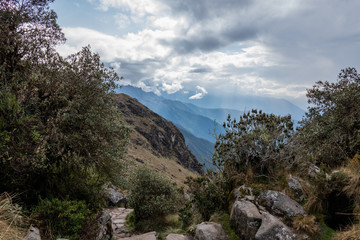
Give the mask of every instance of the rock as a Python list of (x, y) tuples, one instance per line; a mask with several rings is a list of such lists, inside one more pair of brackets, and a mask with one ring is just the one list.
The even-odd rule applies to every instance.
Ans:
[(319, 167), (318, 167), (314, 164), (310, 162), (307, 162), (308, 171), (308, 175), (313, 178), (314, 178), (318, 177), (316, 176), (319, 175), (321, 171)]
[(264, 190), (266, 191), (262, 192), (258, 198), (259, 202), (266, 207), (267, 210), (276, 215), (283, 216), (291, 217), (295, 216), (304, 215), (305, 213), (303, 207), (295, 201), (286, 195), (280, 192), (269, 190)]
[(244, 185), (242, 185), (234, 190), (233, 195), (234, 199), (237, 200), (244, 199), (249, 200), (254, 199), (253, 193), (252, 192), (252, 188), (248, 187), (247, 187)]
[(194, 238), (190, 236), (179, 234), (169, 234), (166, 238), (165, 240), (193, 240)]
[(40, 232), (39, 229), (31, 225), (28, 230), (27, 234), (24, 239), (27, 240), (41, 240)]
[(98, 221), (99, 228), (99, 232), (96, 238), (96, 240), (104, 239), (105, 240), (110, 240), (111, 238), (111, 219), (110, 210), (106, 209), (104, 209)]
[(255, 235), (261, 224), (262, 218), (261, 214), (260, 214), (258, 209), (252, 202), (243, 200), (241, 201), (237, 201), (233, 204), (230, 217), (230, 223), (235, 232), (245, 240), (250, 239), (254, 239)]
[(282, 222), (279, 219), (272, 215), (266, 212), (262, 212), (262, 223), (260, 227), (255, 236), (255, 240), (298, 240), (298, 237)]
[(121, 238), (114, 238), (114, 240), (120, 239), (123, 240), (154, 240), (158, 239), (156, 237), (156, 232), (148, 232), (150, 233), (140, 234), (142, 235), (137, 235), (129, 237)]
[(111, 230), (111, 235), (114, 239), (118, 239), (122, 238), (129, 237), (131, 236), (131, 232), (127, 230), (125, 223), (126, 223), (126, 216), (133, 212), (133, 209), (117, 208), (110, 210), (111, 222), (111, 226), (112, 232)]
[(107, 197), (107, 199), (106, 200), (109, 206), (116, 206), (123, 205), (125, 208), (127, 203), (127, 199), (126, 195), (118, 191), (114, 185), (110, 184), (104, 186)]
[(293, 191), (294, 194), (296, 199), (300, 201), (302, 201), (304, 200), (303, 189), (301, 184), (298, 178), (294, 177), (290, 177), (288, 180), (288, 184), (289, 188)]
[(221, 225), (221, 224), (213, 222), (203, 222), (195, 226), (195, 239), (198, 240), (227, 240), (227, 236)]

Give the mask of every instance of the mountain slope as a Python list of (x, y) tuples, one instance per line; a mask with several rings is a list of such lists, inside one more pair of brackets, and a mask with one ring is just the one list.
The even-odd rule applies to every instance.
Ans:
[[(213, 143), (215, 142), (214, 136), (210, 133), (215, 130), (218, 134), (224, 132), (223, 128), (220, 123), (213, 120), (225, 119), (227, 115), (226, 110), (212, 109), (207, 109), (198, 107), (192, 104), (185, 103), (178, 101), (169, 100), (156, 95), (151, 92), (145, 92), (140, 89), (129, 86), (124, 86), (119, 91), (137, 99), (140, 102), (155, 112), (177, 125), (180, 125), (184, 129), (191, 133), (198, 138), (202, 138)], [(242, 112), (238, 112), (240, 116)]]
[(214, 144), (204, 139), (195, 137), (195, 136), (183, 128), (181, 126), (177, 125), (178, 129), (181, 131), (185, 138), (186, 143), (191, 152), (195, 155), (199, 162), (203, 164), (206, 169), (210, 168), (214, 168), (213, 167), (211, 160), (213, 155), (214, 149)]
[(135, 99), (123, 94), (117, 94), (118, 107), (122, 114), (124, 119), (133, 130), (131, 136), (130, 145), (128, 149), (128, 158), (135, 160), (140, 164), (145, 163), (168, 176), (176, 181), (181, 182), (188, 176), (192, 176), (203, 172), (201, 164), (197, 161), (195, 156), (189, 151), (185, 143), (185, 139), (179, 130), (173, 124), (152, 111), (140, 103)]

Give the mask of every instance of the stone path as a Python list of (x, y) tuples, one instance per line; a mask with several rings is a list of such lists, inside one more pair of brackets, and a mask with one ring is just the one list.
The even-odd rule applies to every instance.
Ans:
[(127, 215), (128, 215), (133, 212), (133, 209), (118, 208), (110, 209), (111, 223), (113, 238), (115, 240), (156, 240), (156, 233), (152, 232), (140, 235), (134, 235), (132, 236), (131, 232), (127, 230), (125, 224)]

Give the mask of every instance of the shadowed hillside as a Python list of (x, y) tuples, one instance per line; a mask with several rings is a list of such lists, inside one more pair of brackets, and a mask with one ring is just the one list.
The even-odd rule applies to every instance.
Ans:
[(163, 172), (171, 178), (179, 182), (185, 180), (186, 176), (195, 175), (192, 171), (202, 174), (203, 170), (201, 164), (197, 161), (195, 156), (190, 152), (185, 143), (185, 140), (181, 132), (177, 129), (175, 125), (150, 110), (135, 99), (123, 94), (118, 94), (118, 106), (123, 115), (124, 119), (133, 130), (131, 137), (131, 142), (128, 151), (128, 157), (135, 160), (141, 164), (147, 164), (159, 171)]

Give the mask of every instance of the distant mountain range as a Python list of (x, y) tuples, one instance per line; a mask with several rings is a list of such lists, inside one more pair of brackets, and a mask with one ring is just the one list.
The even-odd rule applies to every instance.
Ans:
[[(226, 121), (228, 114), (233, 118), (239, 119), (240, 115), (254, 108), (261, 109), (265, 112), (284, 116), (285, 115), (291, 114), (295, 122), (300, 121), (306, 112), (288, 101), (281, 99), (276, 99), (260, 97), (259, 98), (251, 97), (235, 96), (232, 98), (227, 97), (224, 101), (215, 96), (205, 96), (203, 99), (193, 100), (188, 99), (184, 94), (168, 94), (164, 93), (162, 97), (150, 92), (146, 92), (139, 88), (128, 86), (123, 86), (118, 92), (126, 94), (134, 98), (138, 99), (138, 101), (166, 119), (174, 123), (180, 130), (184, 136), (187, 144), (189, 148), (201, 163), (205, 162), (206, 167), (210, 167), (212, 154), (214, 149), (213, 147), (216, 140), (213, 133), (220, 134), (225, 132), (222, 123)], [(221, 106), (229, 107), (223, 109)], [(230, 107), (236, 107), (235, 109)]]

